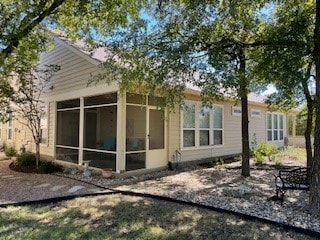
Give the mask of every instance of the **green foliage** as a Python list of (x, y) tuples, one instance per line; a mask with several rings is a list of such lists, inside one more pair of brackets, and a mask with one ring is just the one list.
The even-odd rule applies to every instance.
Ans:
[(257, 141), (256, 133), (254, 133), (251, 141), (251, 150), (252, 152), (256, 149), (258, 144)]
[[(304, 136), (306, 128), (307, 122), (307, 115), (308, 113), (307, 104), (303, 104), (301, 108), (301, 112), (296, 116), (296, 135), (299, 136)], [(293, 118), (291, 117), (289, 117), (289, 134), (292, 135), (292, 134), (293, 128), (292, 130), (293, 122)], [(313, 125), (314, 127), (315, 116), (315, 112), (313, 112)], [(314, 137), (314, 128), (312, 128), (312, 131), (311, 133)]]
[(34, 153), (28, 152), (24, 152), (26, 153), (23, 153), (17, 156), (16, 163), (17, 165), (24, 166), (32, 166), (36, 164), (36, 157)]
[(262, 153), (258, 151), (254, 151), (254, 155), (255, 159), (257, 165), (261, 165), (266, 163), (266, 160)]
[(277, 152), (278, 148), (276, 144), (272, 143), (269, 143), (266, 142), (258, 144), (257, 148), (253, 151), (254, 156), (259, 162), (263, 162), (264, 157), (268, 157), (269, 161), (271, 161), (271, 156)]
[(281, 154), (276, 156), (275, 155), (275, 159), (274, 162), (275, 160), (275, 165), (278, 167), (282, 166), (283, 162), (283, 160), (284, 156)]
[(6, 147), (5, 150), (5, 154), (7, 157), (11, 157), (16, 156), (17, 151), (16, 150), (13, 146), (9, 146), (11, 147)]
[(47, 174), (48, 173), (61, 172), (63, 171), (63, 167), (57, 164), (50, 161), (41, 161), (39, 167), (39, 173), (43, 173)]
[(223, 158), (219, 158), (215, 159), (215, 164), (214, 168), (218, 170), (220, 170), (224, 168), (225, 166), (225, 164)]

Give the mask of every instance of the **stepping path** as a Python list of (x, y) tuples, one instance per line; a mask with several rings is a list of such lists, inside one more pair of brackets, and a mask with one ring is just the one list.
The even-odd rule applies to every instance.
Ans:
[(40, 185), (34, 186), (34, 188), (42, 188), (50, 186), (50, 184), (49, 183), (45, 183)]
[(52, 191), (57, 191), (65, 187), (67, 185), (58, 185), (54, 186), (51, 188), (49, 189)]
[(81, 189), (86, 188), (83, 186), (74, 186), (67, 191), (70, 193), (72, 193), (76, 192)]
[(11, 160), (0, 160), (0, 206), (3, 204), (31, 201), (75, 195), (81, 195), (101, 192), (105, 192), (105, 189), (94, 186), (88, 183), (81, 182), (73, 179), (70, 179), (50, 174), (44, 174), (22, 173), (12, 171), (9, 167)]
[(13, 175), (3, 175), (5, 176), (1, 176), (1, 178), (11, 178), (15, 176)]

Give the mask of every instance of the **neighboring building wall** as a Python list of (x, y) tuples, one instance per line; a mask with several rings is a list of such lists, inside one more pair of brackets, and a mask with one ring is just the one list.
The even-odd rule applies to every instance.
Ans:
[[(288, 141), (289, 139), (288, 145), (290, 146), (302, 148), (305, 148), (305, 137), (303, 136), (294, 136), (296, 137), (289, 136)], [(311, 143), (313, 147), (314, 141), (314, 137), (311, 137)]]

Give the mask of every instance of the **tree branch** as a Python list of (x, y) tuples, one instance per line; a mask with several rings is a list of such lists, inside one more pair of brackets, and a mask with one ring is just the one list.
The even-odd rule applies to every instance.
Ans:
[[(34, 13), (32, 12), (27, 15), (24, 19), (26, 21), (22, 21), (21, 29), (18, 30), (16, 34), (13, 35), (9, 41), (9, 45), (1, 51), (1, 56), (2, 54), (6, 57), (10, 55), (17, 46), (18, 48), (20, 40), (29, 34), (38, 24), (42, 22), (44, 18), (50, 15), (60, 6), (66, 1), (64, 0), (55, 0), (49, 7), (40, 13), (37, 17), (33, 17)], [(28, 24), (28, 20), (31, 19), (31, 20)]]

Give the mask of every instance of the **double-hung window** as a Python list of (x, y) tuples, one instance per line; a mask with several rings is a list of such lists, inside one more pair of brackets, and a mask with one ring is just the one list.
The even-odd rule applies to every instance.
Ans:
[(9, 125), (7, 125), (8, 127), (7, 138), (8, 140), (12, 140), (13, 138), (13, 123), (12, 114), (10, 114), (10, 116), (9, 120), (7, 124)]
[(213, 109), (213, 145), (222, 145), (223, 143), (223, 108), (219, 106), (214, 106)]
[(267, 140), (270, 141), (282, 141), (284, 138), (284, 118), (283, 114), (279, 113), (267, 113)]
[(199, 145), (202, 146), (209, 146), (210, 144), (210, 115), (211, 109), (208, 107), (203, 107), (200, 109), (199, 118)]
[(195, 113), (196, 105), (191, 103), (188, 103), (184, 105), (183, 112), (183, 147), (191, 147), (195, 146), (195, 135), (196, 131), (195, 124)]
[(215, 105), (211, 107), (207, 106), (202, 106), (201, 103), (186, 103), (183, 108), (182, 115), (183, 113), (182, 122), (183, 129), (182, 132), (182, 147), (203, 147), (214, 146), (223, 144), (223, 106)]

